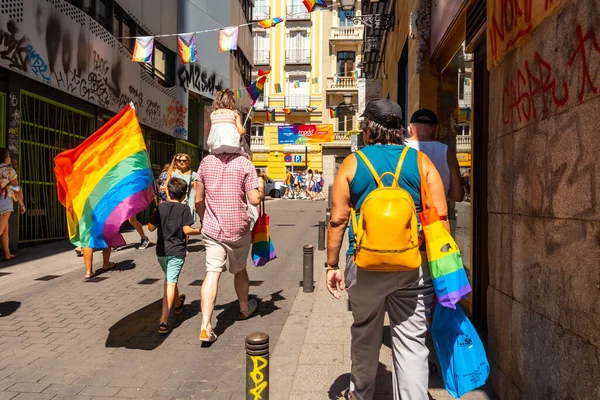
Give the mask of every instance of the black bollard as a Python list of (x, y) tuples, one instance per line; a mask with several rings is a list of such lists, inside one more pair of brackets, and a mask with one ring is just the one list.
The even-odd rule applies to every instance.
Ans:
[(261, 332), (254, 332), (247, 336), (245, 341), (247, 357), (246, 358), (246, 400), (262, 399), (269, 400), (269, 338), (268, 334)]
[(314, 249), (312, 245), (305, 245), (303, 248), (303, 293), (310, 293), (314, 291), (313, 281), (314, 259), (313, 261), (314, 253)]
[(325, 221), (319, 221), (318, 228), (318, 250), (321, 251), (325, 250), (325, 236), (326, 228)]

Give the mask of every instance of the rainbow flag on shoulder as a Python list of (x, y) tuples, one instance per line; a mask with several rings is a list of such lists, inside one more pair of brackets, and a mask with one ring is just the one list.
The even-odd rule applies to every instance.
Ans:
[(126, 245), (119, 231), (122, 224), (129, 218), (146, 209), (155, 197), (154, 180), (149, 157), (133, 105), (131, 103), (96, 132), (77, 147), (58, 154), (54, 159), (59, 202), (66, 208), (67, 220), (70, 241), (76, 246), (96, 248), (96, 249)]

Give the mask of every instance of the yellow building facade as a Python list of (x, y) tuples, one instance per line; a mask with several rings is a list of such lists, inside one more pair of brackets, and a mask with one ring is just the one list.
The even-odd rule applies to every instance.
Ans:
[[(331, 184), (337, 166), (346, 155), (350, 154), (351, 140), (349, 132), (357, 127), (356, 109), (351, 105), (358, 103), (358, 81), (352, 75), (360, 59), (360, 46), (362, 42), (362, 27), (354, 25), (341, 14), (336, 0), (328, 9), (308, 13), (301, 0), (259, 0), (254, 3), (253, 19), (257, 21), (268, 18), (280, 17), (285, 21), (270, 29), (254, 28), (254, 80), (259, 69), (271, 71), (263, 94), (258, 100), (252, 117), (251, 144), (254, 165), (264, 170), (273, 180), (283, 180), (288, 167), (294, 171), (310, 169), (322, 171), (326, 182)], [(306, 145), (280, 144), (278, 138), (278, 127), (296, 124), (307, 125), (331, 124), (335, 140), (329, 143), (311, 143)], [(344, 105), (345, 113), (337, 118), (330, 118), (329, 106)], [(351, 96), (350, 107), (344, 104), (344, 95)], [(338, 54), (344, 54), (343, 62), (338, 61)], [(274, 114), (274, 121), (267, 117)], [(294, 110), (286, 113), (283, 109)]]

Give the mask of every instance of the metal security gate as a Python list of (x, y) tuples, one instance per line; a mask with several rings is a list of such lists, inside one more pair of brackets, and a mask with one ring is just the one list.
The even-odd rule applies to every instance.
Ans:
[(189, 142), (182, 140), (177, 140), (176, 147), (177, 153), (184, 153), (188, 154), (191, 158), (190, 168), (195, 172), (199, 166), (200, 158), (200, 147)]
[(19, 216), (19, 241), (24, 242), (63, 238), (68, 237), (68, 232), (64, 207), (58, 202), (55, 176), (53, 172), (53, 158), (64, 150), (76, 147), (95, 129), (94, 116), (29, 92), (21, 91), (20, 114), (21, 112), (19, 163), (18, 169), (20, 182), (28, 212)]
[(156, 179), (166, 163), (170, 163), (176, 152), (176, 138), (154, 130), (148, 129), (143, 131), (144, 132), (154, 175)]

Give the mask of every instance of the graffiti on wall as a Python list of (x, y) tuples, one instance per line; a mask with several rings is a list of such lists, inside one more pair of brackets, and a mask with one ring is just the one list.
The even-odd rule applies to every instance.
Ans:
[(177, 75), (180, 86), (184, 88), (185, 91), (192, 90), (203, 95), (210, 97), (214, 97), (217, 91), (221, 90), (224, 86), (222, 78), (217, 76), (214, 72), (210, 72), (195, 63), (190, 63), (179, 67)]
[(487, 25), (488, 43), (488, 68), (498, 64), (504, 57), (504, 56), (519, 44), (524, 38), (562, 3), (562, 0), (489, 0), (487, 3), (487, 9), (488, 21)]
[(543, 55), (540, 51), (536, 51), (532, 58), (524, 60), (513, 75), (508, 77), (503, 88), (502, 97), (502, 116), (504, 125), (516, 126), (545, 117), (565, 106), (572, 96), (580, 103), (583, 102), (586, 94), (597, 95), (600, 85), (600, 79), (596, 66), (600, 60), (600, 42), (594, 29), (585, 31), (581, 25), (577, 25), (570, 37), (574, 42), (569, 47), (573, 50), (567, 54), (566, 65), (560, 65), (560, 70), (556, 72), (555, 58)]
[[(182, 90), (167, 90), (151, 79), (144, 76), (147, 72), (139, 65), (130, 61), (129, 52), (92, 19), (80, 10), (66, 3), (62, 0), (50, 2), (42, 0), (23, 1), (22, 20), (11, 19), (5, 14), (0, 14), (0, 65), (18, 73), (116, 113), (131, 101), (135, 106), (140, 122), (168, 134), (187, 139), (187, 97)], [(200, 73), (199, 84), (209, 88), (215, 85), (215, 79), (204, 78)], [(194, 84), (192, 74), (189, 81)]]

